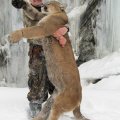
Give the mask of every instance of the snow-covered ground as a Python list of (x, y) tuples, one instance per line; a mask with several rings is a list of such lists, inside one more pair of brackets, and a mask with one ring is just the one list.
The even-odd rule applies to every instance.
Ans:
[[(104, 58), (103, 59), (93, 60), (82, 65), (79, 68), (81, 75), (81, 82), (88, 80), (98, 79), (102, 79), (101, 81), (95, 84), (91, 83), (87, 85), (83, 84), (83, 97), (81, 106), (81, 110), (84, 115), (91, 120), (120, 120), (120, 71), (120, 52), (117, 52)], [(29, 109), (28, 102), (26, 96), (28, 89), (26, 88), (16, 88), (0, 87), (0, 120), (28, 120), (28, 113)], [(60, 118), (60, 120), (72, 120), (72, 113), (67, 113)]]
[(83, 97), (82, 108), (82, 112), (86, 114), (91, 120), (120, 120), (120, 88), (120, 75), (118, 76), (114, 76), (107, 78), (104, 79), (96, 84), (91, 84), (83, 89)]
[(83, 64), (79, 67), (80, 75), (82, 82), (87, 81), (85, 80), (90, 81), (92, 81), (98, 79), (106, 78), (110, 76), (116, 75), (120, 75), (120, 50), (116, 52), (114, 52), (114, 53), (103, 58), (102, 59), (92, 60)]

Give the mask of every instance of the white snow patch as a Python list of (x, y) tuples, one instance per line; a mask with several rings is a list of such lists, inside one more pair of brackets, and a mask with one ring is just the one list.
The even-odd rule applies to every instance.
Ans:
[(14, 88), (0, 87), (0, 120), (9, 120), (7, 119), (12, 120), (27, 120), (28, 103), (26, 96), (28, 90), (24, 88)]
[[(89, 86), (85, 87), (84, 85), (83, 90), (83, 97), (81, 106), (81, 110), (83, 114), (87, 117), (92, 120), (119, 120), (120, 116), (120, 80), (119, 82), (120, 76), (112, 76), (112, 77), (104, 79), (96, 84), (89, 84)], [(14, 120), (28, 120), (28, 118), (27, 113), (29, 108), (28, 103), (26, 96), (28, 89), (24, 88), (0, 88), (0, 107), (1, 107), (0, 111), (1, 115), (0, 116), (0, 120), (9, 120), (7, 119)], [(59, 120), (73, 120), (73, 115), (72, 113), (68, 113), (61, 116)]]
[(91, 120), (119, 120), (120, 118), (120, 86), (120, 76), (115, 76), (108, 78), (104, 79), (96, 84), (91, 84), (88, 86), (87, 87), (83, 87), (83, 97), (82, 108), (82, 112), (86, 114)]
[(107, 77), (114, 75), (120, 74), (120, 51), (116, 52), (112, 54), (101, 59), (93, 60), (92, 60), (81, 65), (79, 68), (81, 79), (82, 80), (92, 80), (99, 79)]
[(69, 21), (76, 19), (76, 17), (80, 17), (85, 11), (87, 7), (87, 3), (83, 5), (78, 7), (73, 8), (72, 11), (67, 14), (68, 16)]

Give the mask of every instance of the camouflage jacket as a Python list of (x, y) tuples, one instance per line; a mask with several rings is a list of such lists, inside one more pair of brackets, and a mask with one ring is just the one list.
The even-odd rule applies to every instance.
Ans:
[[(42, 13), (41, 14), (41, 10), (40, 6), (39, 9), (36, 8), (31, 5), (30, 3), (26, 2), (26, 3), (23, 8), (23, 19), (24, 27), (30, 27), (38, 24), (38, 22), (46, 15)], [(41, 45), (41, 44), (40, 40), (37, 39), (33, 41), (31, 39), (30, 43)]]

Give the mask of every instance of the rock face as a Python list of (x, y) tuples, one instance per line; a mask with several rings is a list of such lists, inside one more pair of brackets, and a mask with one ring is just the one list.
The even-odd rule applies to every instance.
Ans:
[(113, 52), (118, 51), (120, 47), (120, 33), (119, 35), (120, 27), (120, 22), (119, 24), (120, 14), (119, 16), (120, 7), (119, 9), (120, 1), (118, 0), (115, 2), (112, 0), (89, 0), (88, 5), (88, 6), (85, 12), (80, 18), (80, 29), (79, 33), (80, 37), (79, 42), (79, 57), (77, 61), (78, 65), (82, 64), (82, 63), (92, 59), (95, 58), (101, 58), (112, 53)]
[(82, 16), (81, 15), (80, 22), (80, 30), (79, 32), (80, 36), (79, 51), (79, 56), (77, 62), (77, 64), (78, 66), (85, 62), (95, 58), (95, 53), (96, 43), (96, 39), (94, 35), (94, 30), (96, 27), (96, 18), (99, 12), (98, 6), (99, 6), (102, 0), (90, 0), (88, 3), (87, 9), (86, 10)]

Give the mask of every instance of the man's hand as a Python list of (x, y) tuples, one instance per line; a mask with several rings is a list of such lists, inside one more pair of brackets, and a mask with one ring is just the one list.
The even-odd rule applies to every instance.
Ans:
[(69, 31), (68, 27), (64, 26), (64, 27), (59, 28), (53, 35), (59, 42), (62, 47), (64, 47), (67, 41), (65, 37), (63, 36)]
[(12, 4), (15, 8), (20, 9), (27, 3), (23, 0), (12, 0)]
[(9, 35), (9, 39), (10, 43), (16, 43), (22, 39), (23, 35), (22, 36), (22, 31), (20, 30), (15, 30), (17, 31), (13, 32)]

